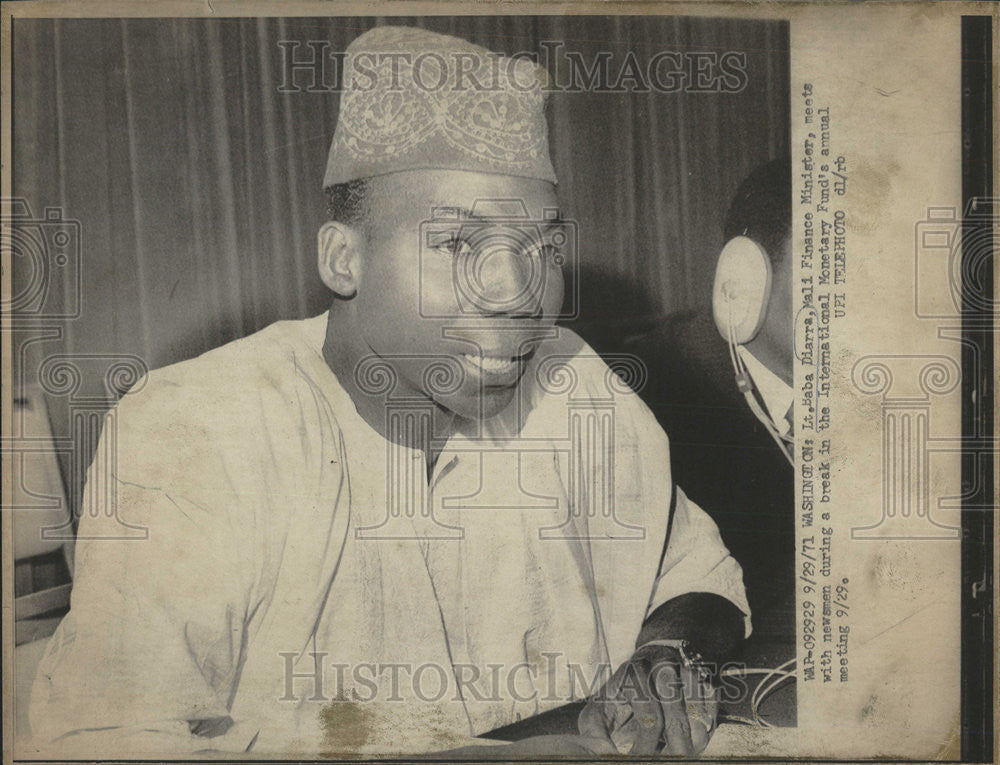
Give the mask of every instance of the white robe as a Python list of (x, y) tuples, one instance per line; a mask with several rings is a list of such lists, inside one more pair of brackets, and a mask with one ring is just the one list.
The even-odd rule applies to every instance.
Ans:
[[(537, 350), (512, 405), (476, 434), (456, 434), (445, 445), (428, 483), (423, 453), (394, 446), (363, 421), (322, 356), (326, 314), (306, 321), (284, 322), (191, 360), (152, 373), (109, 414), (89, 480), (79, 531), (71, 610), (52, 638), (34, 685), (30, 717), (36, 747), (97, 756), (168, 755), (209, 750), (295, 755), (432, 751), (466, 743), (469, 737), (588, 695), (597, 679), (629, 658), (644, 618), (661, 603), (686, 592), (716, 592), (749, 616), (740, 567), (726, 549), (712, 520), (672, 485), (667, 438), (648, 409), (577, 336), (565, 330)], [(211, 739), (190, 734), (188, 720), (230, 717), (235, 725)], [(123, 522), (149, 531), (146, 539), (120, 539)], [(544, 376), (554, 361), (562, 373)]]

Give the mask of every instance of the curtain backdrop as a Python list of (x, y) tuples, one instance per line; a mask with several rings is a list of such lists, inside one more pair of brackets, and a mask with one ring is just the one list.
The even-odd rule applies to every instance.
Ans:
[[(537, 51), (541, 40), (559, 40), (589, 63), (606, 50), (614, 70), (631, 50), (641, 65), (660, 50), (745, 53), (747, 85), (740, 93), (555, 93), (550, 100), (551, 144), (565, 216), (577, 222), (580, 242), (581, 333), (600, 347), (669, 316), (708, 306), (715, 256), (722, 243), (722, 216), (739, 181), (755, 166), (788, 151), (788, 28), (784, 22), (684, 18), (494, 17), (130, 20), (14, 20), (14, 192), (40, 217), (45, 207), (60, 207), (66, 217), (81, 221), (81, 312), (24, 350), (23, 371), (29, 380), (43, 358), (56, 354), (133, 354), (152, 368), (174, 363), (283, 319), (311, 316), (324, 310), (331, 299), (315, 273), (315, 233), (325, 217), (321, 180), (338, 110), (338, 95), (331, 92), (280, 92), (284, 55), (278, 41), (299, 41), (298, 58), (312, 55), (306, 42), (326, 39), (337, 52), (368, 27), (385, 23), (408, 24), (459, 35), (501, 52)], [(74, 497), (93, 443), (83, 443), (74, 458), (62, 454), (64, 476)], [(65, 397), (49, 396), (54, 432), (69, 433), (69, 404)], [(31, 279), (27, 264), (15, 259), (15, 286)]]

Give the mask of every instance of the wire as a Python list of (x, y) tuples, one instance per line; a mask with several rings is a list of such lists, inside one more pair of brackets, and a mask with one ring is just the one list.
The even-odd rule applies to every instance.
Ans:
[[(731, 668), (722, 672), (720, 676), (743, 676), (763, 673), (763, 679), (756, 685), (750, 700), (752, 719), (733, 715), (720, 716), (720, 721), (729, 721), (756, 727), (769, 728), (774, 726), (760, 716), (760, 705), (783, 683), (789, 679), (797, 679), (797, 672), (793, 666), (797, 660), (791, 659), (774, 668)], [(728, 305), (730, 319), (727, 323), (727, 347), (739, 390), (743, 393), (750, 409), (765, 428), (787, 461), (794, 466), (794, 458), (790, 448), (794, 443), (794, 438), (781, 434), (771, 418), (763, 410), (753, 395), (752, 377), (739, 355), (733, 327), (732, 304)]]
[(766, 688), (762, 688), (763, 683), (758, 688), (757, 709), (763, 703), (764, 699), (774, 692), (785, 680), (792, 679), (796, 679), (796, 675), (793, 672), (788, 674), (782, 674), (776, 677)]
[[(775, 672), (775, 668), (731, 668), (721, 672), (720, 676), (732, 676), (758, 674), (764, 674), (768, 675)], [(790, 675), (795, 673), (789, 672), (781, 673)]]
[(740, 345), (736, 342), (733, 325), (732, 302), (727, 300), (729, 319), (727, 323), (727, 347), (729, 351), (730, 360), (734, 370), (738, 389), (743, 393), (749, 407), (755, 416), (762, 424), (788, 462), (794, 467), (794, 458), (788, 445), (795, 443), (791, 437), (782, 436), (773, 421), (762, 409), (754, 397), (752, 377), (739, 356), (737, 349)]
[[(779, 684), (790, 677), (795, 678), (795, 671), (785, 671), (785, 668), (795, 663), (795, 659), (791, 659), (770, 671), (756, 687), (751, 697), (751, 713), (754, 719), (758, 721), (765, 727), (772, 727), (770, 723), (760, 718), (760, 706), (766, 697), (772, 693)], [(771, 677), (775, 677), (775, 679), (769, 683)]]
[(720, 715), (718, 719), (719, 723), (736, 723), (754, 727), (760, 727), (752, 720), (748, 718), (735, 715)]
[(755, 727), (769, 728), (774, 726), (760, 716), (760, 707), (764, 700), (781, 684), (789, 679), (797, 679), (797, 674), (795, 668), (785, 669), (796, 663), (794, 658), (774, 668), (730, 668), (721, 672), (721, 676), (740, 676), (761, 674), (765, 677), (756, 685), (750, 700), (752, 718), (728, 715), (724, 717), (720, 716), (720, 721), (732, 721)]

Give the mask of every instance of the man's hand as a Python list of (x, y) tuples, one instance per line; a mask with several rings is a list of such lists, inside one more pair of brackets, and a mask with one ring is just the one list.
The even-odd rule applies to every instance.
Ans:
[(607, 740), (620, 754), (643, 755), (694, 755), (704, 751), (715, 727), (718, 705), (716, 692), (710, 685), (701, 681), (697, 671), (683, 667), (677, 649), (661, 646), (645, 646), (636, 652), (589, 702), (580, 715), (578, 722), (580, 734), (584, 737)]

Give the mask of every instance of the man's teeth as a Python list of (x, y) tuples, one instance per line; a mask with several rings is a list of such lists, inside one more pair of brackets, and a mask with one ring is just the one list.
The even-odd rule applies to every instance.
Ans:
[(487, 372), (496, 373), (503, 373), (514, 369), (517, 364), (517, 360), (513, 358), (506, 358), (474, 355), (470, 354), (464, 354), (465, 358), (469, 360), (471, 363)]

